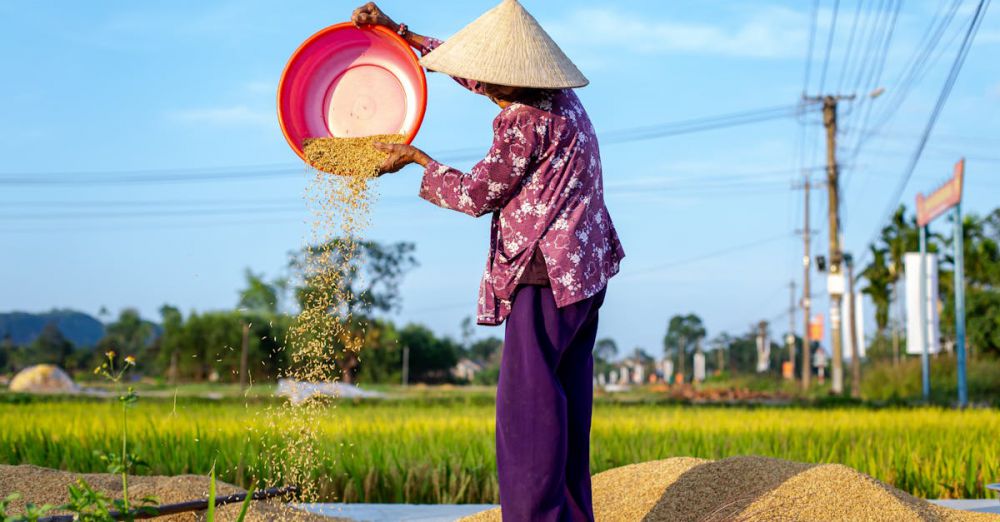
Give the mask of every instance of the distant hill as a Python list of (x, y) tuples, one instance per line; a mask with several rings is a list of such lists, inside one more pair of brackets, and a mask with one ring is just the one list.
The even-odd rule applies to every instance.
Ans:
[(14, 344), (21, 346), (27, 345), (33, 342), (47, 324), (55, 321), (62, 334), (78, 348), (94, 346), (104, 335), (104, 325), (97, 319), (85, 313), (71, 310), (53, 310), (46, 313), (34, 313), (18, 312), (0, 313), (0, 339), (4, 338), (9, 334)]

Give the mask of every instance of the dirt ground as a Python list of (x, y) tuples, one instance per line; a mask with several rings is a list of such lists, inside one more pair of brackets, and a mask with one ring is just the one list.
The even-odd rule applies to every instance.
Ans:
[[(121, 498), (121, 476), (108, 474), (78, 474), (29, 465), (0, 465), (0, 499), (15, 491), (22, 496), (8, 507), (10, 514), (21, 513), (26, 503), (59, 505), (67, 501), (69, 485), (82, 478), (95, 489), (103, 492), (114, 498)], [(209, 477), (196, 475), (175, 476), (129, 476), (129, 498), (136, 499), (151, 495), (157, 497), (160, 504), (170, 504), (208, 497)], [(291, 520), (307, 522), (338, 520), (307, 513), (290, 507), (273, 499), (266, 501), (253, 501), (246, 520), (251, 521), (282, 521)], [(154, 518), (157, 521), (180, 521), (191, 522), (205, 519), (204, 512), (190, 512)], [(222, 521), (233, 521), (237, 516), (241, 507), (238, 503), (218, 507), (215, 520)], [(217, 497), (242, 492), (240, 488), (217, 480)], [(66, 512), (53, 511), (48, 514), (61, 514)]]

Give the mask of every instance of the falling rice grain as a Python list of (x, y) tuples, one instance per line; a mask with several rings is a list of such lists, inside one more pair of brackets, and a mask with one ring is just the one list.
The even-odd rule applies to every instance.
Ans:
[[(356, 277), (358, 264), (362, 263), (358, 245), (367, 226), (375, 194), (371, 186), (386, 155), (371, 146), (374, 142), (403, 143), (403, 135), (379, 135), (361, 138), (320, 138), (307, 140), (303, 143), (306, 159), (315, 169), (306, 190), (307, 205), (313, 217), (302, 266), (298, 267), (301, 288), (307, 289), (300, 298), (301, 310), (288, 331), (284, 344), (276, 349), (289, 348), (290, 366), (281, 376), (291, 380), (292, 394), (297, 383), (325, 383), (341, 380), (344, 370), (340, 364), (347, 354), (357, 355), (364, 343), (364, 328), (352, 316), (354, 298), (348, 284)], [(295, 484), (300, 487), (300, 501), (315, 501), (321, 493), (321, 480), (316, 471), (337, 457), (322, 449), (319, 439), (319, 420), (329, 416), (330, 400), (325, 397), (313, 397), (299, 403), (287, 402), (264, 413), (265, 427), (254, 436), (280, 441), (269, 455), (264, 456), (262, 466), (268, 475), (279, 484)]]

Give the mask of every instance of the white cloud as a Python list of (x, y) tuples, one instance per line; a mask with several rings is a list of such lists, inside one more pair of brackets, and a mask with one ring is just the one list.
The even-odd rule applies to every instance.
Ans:
[(642, 54), (689, 54), (716, 55), (749, 58), (793, 58), (800, 59), (808, 38), (808, 15), (782, 7), (769, 7), (752, 13), (747, 19), (733, 27), (714, 24), (668, 20), (654, 20), (640, 14), (609, 8), (579, 8), (565, 19), (544, 24), (557, 42), (571, 46), (608, 48)]
[(276, 116), (269, 112), (253, 109), (245, 105), (238, 105), (227, 107), (216, 107), (174, 110), (167, 113), (167, 119), (178, 122), (206, 124), (220, 126), (245, 125), (260, 125), (271, 124), (276, 121)]

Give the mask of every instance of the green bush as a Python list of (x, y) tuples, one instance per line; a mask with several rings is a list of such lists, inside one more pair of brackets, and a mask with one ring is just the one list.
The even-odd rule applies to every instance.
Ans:
[[(904, 358), (898, 366), (889, 361), (881, 361), (870, 364), (863, 368), (862, 381), (862, 395), (866, 400), (895, 402), (900, 401), (918, 400), (922, 398), (922, 377), (920, 356), (909, 356)], [(991, 357), (981, 357), (967, 362), (967, 378), (970, 401), (983, 404), (996, 404), (1000, 397), (1000, 359)], [(957, 402), (957, 366), (955, 356), (940, 355), (931, 357), (931, 401), (940, 404), (951, 404)]]

